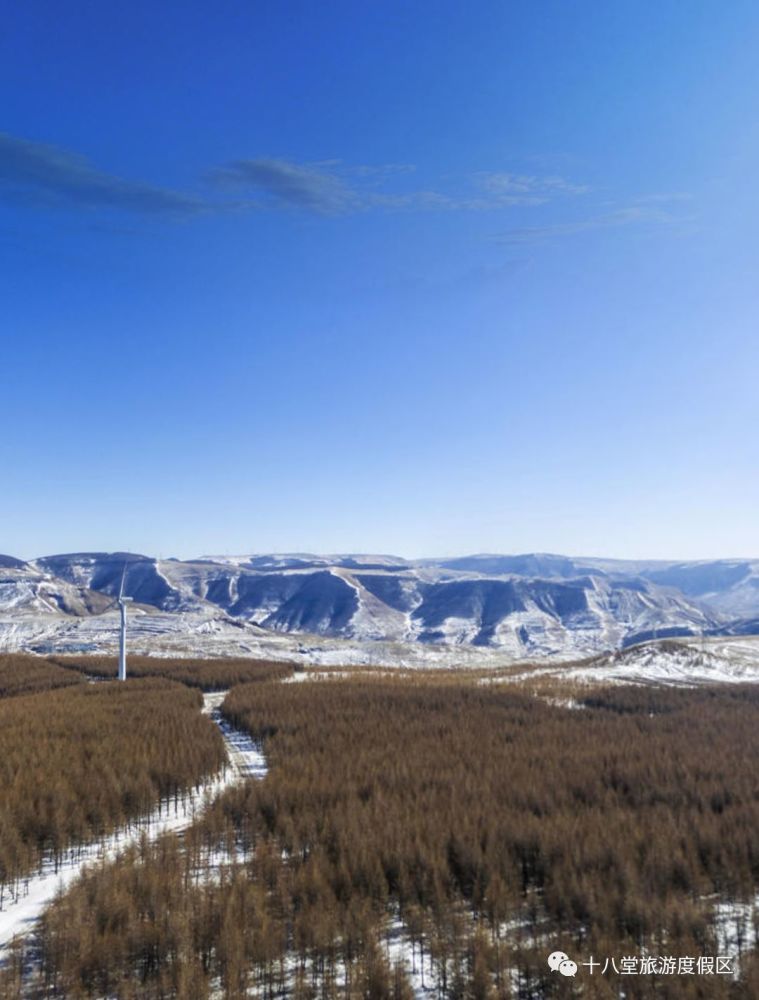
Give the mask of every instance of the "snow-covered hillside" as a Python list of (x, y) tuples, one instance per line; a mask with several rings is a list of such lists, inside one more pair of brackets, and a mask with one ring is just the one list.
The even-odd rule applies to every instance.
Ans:
[(534, 554), (518, 556), (474, 556), (460, 559), (408, 561), (388, 555), (318, 556), (307, 554), (207, 557), (184, 561), (120, 553), (80, 553), (44, 557), (28, 562), (0, 556), (0, 649), (97, 650), (112, 648), (117, 622), (113, 601), (126, 565), (125, 591), (135, 602), (130, 613), (130, 648), (169, 655), (186, 652), (214, 655), (305, 655), (315, 662), (448, 661), (452, 655), (476, 664), (546, 658), (567, 660), (622, 649), (649, 639), (752, 632), (754, 623), (723, 611), (734, 603), (742, 614), (752, 607), (750, 595), (759, 592), (759, 564), (738, 560), (707, 564), (635, 563)]
[(640, 683), (685, 684), (759, 682), (759, 637), (741, 638), (711, 638), (700, 640), (673, 640), (653, 641), (600, 657), (593, 663), (567, 668), (563, 675), (576, 679), (585, 679), (593, 681), (632, 681)]

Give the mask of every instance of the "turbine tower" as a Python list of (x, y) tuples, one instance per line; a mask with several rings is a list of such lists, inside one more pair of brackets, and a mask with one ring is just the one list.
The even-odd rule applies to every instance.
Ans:
[(126, 605), (133, 599), (124, 595), (124, 586), (127, 564), (125, 561), (121, 579), (119, 594), (117, 601), (120, 611), (120, 617), (121, 621), (120, 628), (119, 660), (118, 671), (118, 678), (121, 682), (126, 680)]

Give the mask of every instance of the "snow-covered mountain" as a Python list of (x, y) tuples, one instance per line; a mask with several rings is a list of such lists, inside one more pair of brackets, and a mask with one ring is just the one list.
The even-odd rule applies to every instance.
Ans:
[(125, 591), (135, 602), (133, 631), (145, 638), (192, 636), (194, 644), (228, 647), (235, 651), (290, 635), (302, 641), (348, 640), (353, 643), (393, 643), (407, 650), (413, 647), (483, 650), (506, 659), (553, 657), (569, 658), (624, 648), (647, 639), (708, 634), (750, 634), (759, 615), (759, 563), (742, 560), (695, 563), (629, 562), (535, 554), (512, 556), (490, 555), (413, 562), (387, 555), (316, 556), (309, 553), (205, 557), (184, 561), (116, 552), (53, 555), (27, 562), (0, 556), (0, 648), (53, 648), (65, 639), (67, 648), (102, 648), (100, 638), (114, 626), (112, 606), (126, 564)]
[(28, 613), (82, 615), (102, 612), (109, 602), (106, 596), (95, 589), (79, 586), (62, 578), (57, 578), (41, 567), (6, 556), (0, 556), (0, 615)]
[(438, 561), (436, 565), (488, 575), (511, 574), (552, 579), (572, 578), (587, 573), (615, 578), (639, 577), (657, 585), (678, 590), (683, 596), (694, 599), (711, 610), (735, 618), (759, 617), (759, 559), (729, 559), (686, 562), (642, 561), (590, 558), (575, 558), (546, 554), (528, 554), (515, 556), (481, 555)]

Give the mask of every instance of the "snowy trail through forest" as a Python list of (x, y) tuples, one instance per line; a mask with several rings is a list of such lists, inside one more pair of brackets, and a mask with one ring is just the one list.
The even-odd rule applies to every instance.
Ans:
[(17, 895), (13, 896), (7, 889), (0, 910), (0, 963), (14, 937), (27, 933), (60, 891), (68, 887), (87, 865), (113, 859), (133, 844), (137, 844), (144, 833), (152, 841), (164, 833), (181, 831), (190, 826), (211, 801), (228, 786), (247, 778), (263, 778), (267, 770), (265, 758), (259, 746), (245, 733), (232, 727), (221, 715), (220, 707), (227, 691), (205, 694), (203, 711), (218, 725), (224, 739), (229, 760), (225, 768), (182, 796), (165, 800), (149, 815), (136, 819), (105, 838), (72, 848), (58, 861), (57, 870), (52, 860), (46, 861), (41, 871), (20, 882)]
[(265, 758), (260, 748), (247, 733), (234, 727), (222, 717), (220, 708), (227, 691), (204, 694), (204, 713), (209, 714), (220, 730), (224, 738), (231, 766), (236, 770), (240, 778), (250, 777), (263, 778), (268, 770)]

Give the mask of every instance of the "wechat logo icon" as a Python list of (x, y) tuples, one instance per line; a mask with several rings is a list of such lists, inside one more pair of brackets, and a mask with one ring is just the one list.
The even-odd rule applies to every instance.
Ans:
[(558, 972), (562, 975), (568, 977), (575, 977), (577, 970), (577, 964), (569, 958), (567, 954), (561, 951), (555, 951), (548, 956), (548, 965), (552, 972)]

